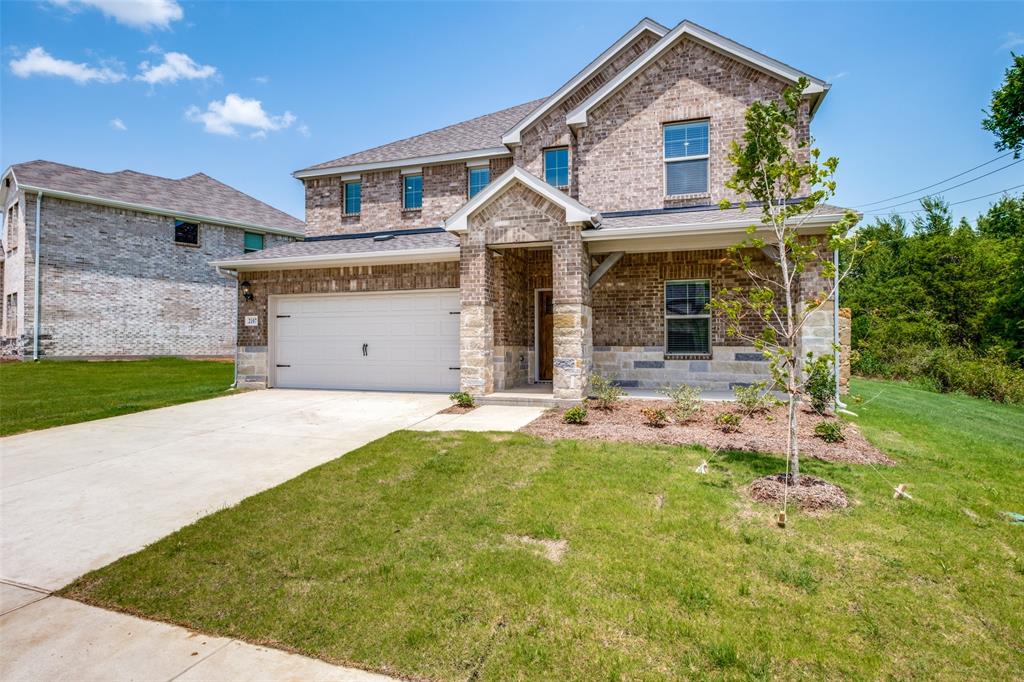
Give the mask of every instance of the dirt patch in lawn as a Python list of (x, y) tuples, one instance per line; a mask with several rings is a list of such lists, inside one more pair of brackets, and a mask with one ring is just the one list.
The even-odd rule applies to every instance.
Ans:
[(818, 477), (804, 474), (799, 477), (797, 486), (790, 483), (786, 493), (788, 474), (781, 473), (765, 476), (754, 480), (746, 489), (749, 496), (756, 501), (777, 506), (782, 504), (785, 496), (790, 503), (805, 511), (825, 511), (849, 507), (849, 502), (843, 489)]
[(464, 414), (475, 410), (477, 406), (473, 406), (467, 407), (457, 405), (453, 405), (439, 411), (438, 414)]
[[(684, 445), (702, 445), (714, 450), (722, 449), (758, 452), (785, 453), (787, 441), (786, 408), (778, 407), (757, 414), (743, 415), (737, 432), (726, 433), (714, 421), (718, 415), (727, 412), (743, 414), (741, 406), (731, 402), (707, 402), (696, 416), (682, 424), (672, 421), (661, 427), (648, 426), (642, 411), (648, 408), (663, 409), (672, 416), (672, 404), (668, 401), (638, 400), (624, 400), (611, 409), (601, 409), (589, 401), (587, 423), (582, 425), (566, 424), (561, 421), (563, 410), (553, 408), (520, 430), (547, 439), (579, 439)], [(867, 441), (854, 424), (845, 421), (842, 429), (846, 440), (830, 444), (813, 435), (815, 426), (822, 421), (836, 419), (823, 417), (807, 409), (800, 409), (798, 437), (801, 455), (831, 462), (894, 465), (893, 461)]]
[(539, 539), (526, 536), (521, 536), (507, 535), (506, 541), (528, 547), (540, 556), (554, 563), (560, 563), (568, 548), (568, 540)]

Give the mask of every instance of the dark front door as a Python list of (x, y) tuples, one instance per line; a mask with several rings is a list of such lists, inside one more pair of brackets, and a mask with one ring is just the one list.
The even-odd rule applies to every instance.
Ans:
[(554, 355), (553, 332), (553, 304), (552, 291), (542, 291), (537, 292), (537, 301), (538, 309), (537, 322), (538, 328), (537, 332), (538, 344), (538, 379), (542, 381), (553, 381), (553, 359)]

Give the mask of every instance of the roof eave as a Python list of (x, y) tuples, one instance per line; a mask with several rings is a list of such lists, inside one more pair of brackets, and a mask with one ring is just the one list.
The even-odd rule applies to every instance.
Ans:
[(233, 259), (209, 262), (210, 266), (239, 271), (239, 272), (284, 269), (294, 269), (351, 265), (373, 265), (407, 263), (455, 261), (459, 259), (460, 248), (456, 246), (397, 250), (349, 254), (327, 254), (308, 256), (287, 256), (276, 258)]
[(511, 152), (505, 147), (492, 147), (448, 153), (375, 162), (318, 168), (309, 168), (296, 171), (292, 173), (293, 177), (301, 180), (311, 178), (380, 170), (395, 169), (410, 166), (418, 166), (438, 164), (443, 163), (509, 156)]
[[(759, 227), (756, 219), (669, 225), (657, 225), (613, 228), (606, 227), (583, 231), (582, 236), (584, 241), (599, 241), (666, 236), (678, 236), (724, 232), (744, 233), (751, 226)], [(799, 230), (819, 230), (834, 224), (843, 218), (844, 213), (815, 215), (802, 220)]]
[(19, 189), (30, 192), (41, 193), (47, 196), (98, 205), (131, 210), (175, 218), (239, 228), (259, 232), (302, 238), (305, 232), (286, 228), (267, 226), (244, 222), (221, 217), (210, 216), (135, 203), (69, 192), (25, 184), (19, 184)]

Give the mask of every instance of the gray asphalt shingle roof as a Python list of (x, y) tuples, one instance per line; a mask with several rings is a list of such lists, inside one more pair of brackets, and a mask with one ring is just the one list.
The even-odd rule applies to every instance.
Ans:
[(302, 169), (298, 172), (368, 163), (387, 162), (419, 157), (484, 149), (502, 147), (502, 135), (546, 100), (542, 98), (432, 131), (355, 153)]
[(458, 248), (461, 240), (456, 236), (439, 228), (432, 231), (411, 230), (404, 232), (400, 230), (390, 232), (394, 237), (382, 241), (373, 239), (373, 233), (348, 237), (343, 239), (312, 239), (300, 242), (294, 242), (250, 253), (231, 261), (259, 261), (271, 259), (317, 256), (339, 256), (368, 253), (382, 253), (415, 249), (447, 248)]
[(189, 214), (267, 228), (291, 231), (300, 234), (304, 231), (304, 223), (296, 218), (204, 174), (199, 173), (179, 179), (172, 179), (126, 170), (110, 173), (105, 173), (42, 160), (13, 164), (14, 174), (19, 184), (57, 191), (140, 205), (174, 214)]

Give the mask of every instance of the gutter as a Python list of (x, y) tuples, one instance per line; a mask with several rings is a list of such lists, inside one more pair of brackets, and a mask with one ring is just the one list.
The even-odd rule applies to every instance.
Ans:
[[(654, 225), (631, 227), (603, 227), (582, 231), (582, 237), (584, 241), (600, 241), (625, 238), (631, 238), (701, 234), (711, 234), (723, 231), (735, 230), (743, 230), (757, 223), (749, 219), (742, 220), (701, 223), (668, 225)], [(842, 218), (842, 214), (816, 216), (804, 222), (802, 228), (827, 227)]]
[(413, 249), (400, 249), (350, 254), (328, 254), (286, 257), (225, 260), (209, 262), (219, 270), (226, 267), (237, 271), (248, 270), (269, 270), (284, 267), (298, 268), (332, 264), (347, 265), (359, 265), (459, 260), (460, 246)]
[(41, 241), (41, 208), (43, 193), (41, 189), (37, 189), (35, 217), (34, 276), (34, 308), (33, 357), (33, 361), (39, 361), (39, 341), (41, 329), (41, 293), (40, 289), (41, 273), (40, 265), (41, 261), (40, 247)]
[(276, 228), (252, 224), (228, 219), (176, 211), (143, 204), (139, 204), (75, 193), (49, 189), (28, 185), (20, 185), (21, 189), (28, 191), (36, 192), (41, 196), (44, 191), (51, 197), (116, 208), (132, 210), (198, 222), (202, 222), (259, 232), (299, 238), (305, 237), (303, 232), (280, 228)]

